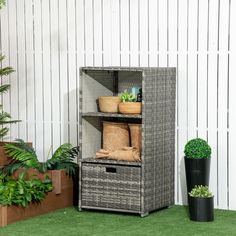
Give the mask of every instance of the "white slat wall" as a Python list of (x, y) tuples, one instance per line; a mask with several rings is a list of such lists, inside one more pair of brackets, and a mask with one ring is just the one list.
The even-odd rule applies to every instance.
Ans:
[(236, 43), (236, 0), (80, 0), (8, 0), (6, 7), (0, 11), (0, 50), (7, 57), (2, 66), (10, 65), (15, 68), (16, 72), (4, 79), (4, 83), (11, 82), (11, 92), (2, 96), (5, 110), (11, 113), (13, 118), (22, 120), (20, 124), (10, 126), (9, 139), (21, 138), (28, 141), (32, 141), (41, 160), (45, 160), (49, 153), (65, 142), (70, 142), (74, 145), (78, 145), (78, 138), (79, 66), (169, 66), (177, 68), (176, 125), (176, 176), (175, 199), (177, 204), (186, 204), (186, 197), (185, 176), (183, 154), (184, 145), (190, 139), (197, 137), (207, 139), (212, 148), (210, 187), (215, 195), (215, 206), (224, 209), (236, 209), (236, 191), (234, 187), (235, 172), (236, 110), (235, 75), (236, 77)]

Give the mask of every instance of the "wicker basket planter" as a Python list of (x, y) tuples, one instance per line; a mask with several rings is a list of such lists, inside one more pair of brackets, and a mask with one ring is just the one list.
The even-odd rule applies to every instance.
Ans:
[[(66, 175), (65, 171), (61, 170), (53, 170), (48, 172), (45, 174), (39, 174), (39, 176), (36, 175), (35, 178), (43, 178), (47, 175), (52, 179), (53, 185), (53, 191), (48, 193), (45, 199), (41, 203), (37, 204), (31, 204), (26, 208), (21, 207), (17, 206), (4, 206), (0, 205), (0, 228), (14, 222), (29, 218), (35, 216), (47, 213), (59, 209), (68, 207), (73, 206), (73, 180)], [(28, 173), (31, 174), (37, 174), (37, 171), (29, 168)], [(16, 177), (20, 171), (23, 170), (18, 170), (15, 174)]]
[(103, 124), (103, 149), (110, 150), (116, 150), (124, 147), (128, 147), (129, 145), (129, 130), (128, 125), (127, 123), (123, 123), (109, 122), (104, 121)]
[(99, 107), (101, 112), (105, 112), (116, 113), (118, 112), (118, 106), (121, 101), (119, 97), (117, 96), (100, 96), (99, 99)]
[(125, 114), (141, 114), (141, 102), (121, 102), (119, 105), (119, 112)]

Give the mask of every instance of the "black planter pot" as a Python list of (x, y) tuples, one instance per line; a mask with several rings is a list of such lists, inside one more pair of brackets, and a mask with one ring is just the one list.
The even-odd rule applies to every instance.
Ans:
[(190, 219), (194, 221), (205, 222), (213, 221), (214, 219), (214, 197), (207, 198), (193, 197), (189, 196), (188, 200), (189, 202), (189, 211)]
[(209, 186), (209, 182), (210, 164), (210, 158), (193, 159), (185, 157), (185, 167), (186, 175), (187, 189), (188, 193), (191, 192), (192, 188), (194, 188), (195, 185), (205, 185)]

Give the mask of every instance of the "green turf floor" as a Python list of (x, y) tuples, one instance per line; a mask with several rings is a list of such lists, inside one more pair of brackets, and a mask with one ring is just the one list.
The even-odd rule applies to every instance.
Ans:
[(142, 218), (137, 215), (119, 214), (115, 213), (103, 212), (87, 211), (79, 212), (73, 208), (68, 208), (51, 213), (12, 224), (0, 229), (0, 235), (3, 236), (56, 236), (88, 236), (97, 235), (105, 236), (122, 235), (120, 236), (132, 235), (136, 236), (141, 235), (146, 235), (183, 236), (187, 235), (190, 236), (208, 236), (215, 235), (236, 236), (236, 211), (231, 211), (215, 210), (215, 221), (213, 222), (205, 223), (193, 222), (189, 220), (186, 207), (176, 206), (171, 208), (151, 213), (148, 217)]

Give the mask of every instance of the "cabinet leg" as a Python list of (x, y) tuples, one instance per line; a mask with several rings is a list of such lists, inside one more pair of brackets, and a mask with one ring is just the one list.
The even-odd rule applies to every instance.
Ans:
[(145, 213), (141, 213), (141, 216), (142, 218), (148, 216), (149, 214), (149, 212), (143, 212)]

